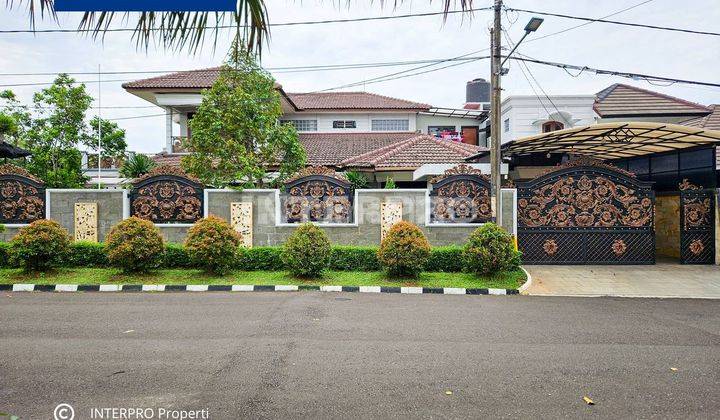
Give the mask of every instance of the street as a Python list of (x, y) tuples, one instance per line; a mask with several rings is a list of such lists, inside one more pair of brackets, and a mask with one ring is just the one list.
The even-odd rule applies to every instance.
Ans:
[[(305, 292), (295, 293), (217, 293), (188, 293), (3, 293), (0, 297), (0, 411), (28, 419), (48, 419), (59, 403), (71, 404), (78, 419), (90, 418), (93, 408), (207, 409), (211, 418), (455, 418), (503, 417), (546, 418), (593, 416), (605, 418), (718, 418), (720, 414), (720, 301), (502, 296), (387, 295)], [(582, 401), (585, 395), (596, 403), (591, 406)]]

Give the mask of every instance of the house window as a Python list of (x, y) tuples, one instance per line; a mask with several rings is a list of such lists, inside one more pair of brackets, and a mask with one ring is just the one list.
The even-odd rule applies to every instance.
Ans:
[(454, 126), (428, 126), (428, 134), (435, 137), (439, 138), (443, 137), (443, 133), (447, 133), (456, 132), (456, 127)]
[(317, 131), (317, 120), (284, 120), (283, 123), (290, 123), (295, 127), (297, 131)]
[(372, 120), (371, 129), (373, 131), (409, 131), (409, 120), (405, 119), (379, 119), (377, 120)]
[(542, 126), (542, 132), (545, 133), (556, 131), (558, 131), (564, 129), (564, 125), (561, 123), (557, 121), (546, 121)]
[(336, 129), (348, 129), (348, 128), (352, 129), (356, 128), (356, 121), (352, 120), (337, 120), (333, 121), (333, 128)]
[(509, 132), (510, 130), (510, 119), (505, 119), (504, 122), (504, 130), (505, 132)]

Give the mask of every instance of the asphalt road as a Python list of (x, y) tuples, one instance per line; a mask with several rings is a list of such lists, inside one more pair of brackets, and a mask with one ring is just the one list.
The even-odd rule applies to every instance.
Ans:
[[(41, 293), (3, 293), (0, 297), (0, 410), (29, 419), (49, 419), (56, 404), (67, 403), (74, 407), (77, 419), (90, 418), (91, 408), (129, 407), (209, 410), (210, 418), (464, 418), (473, 417), (572, 418), (588, 416), (607, 418), (718, 418), (720, 414), (720, 301), (498, 296), (388, 295), (318, 293), (255, 293), (73, 294)], [(587, 406), (581, 398), (588, 395), (597, 405)]]

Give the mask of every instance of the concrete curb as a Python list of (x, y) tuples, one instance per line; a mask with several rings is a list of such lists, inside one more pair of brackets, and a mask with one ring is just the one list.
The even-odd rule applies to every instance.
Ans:
[(24, 284), (0, 284), (0, 291), (25, 292), (56, 292), (60, 293), (79, 292), (211, 292), (223, 291), (228, 292), (286, 292), (309, 291), (332, 292), (383, 293), (412, 294), (476, 295), (517, 295), (520, 291), (513, 289), (482, 289), (448, 288), (398, 287), (363, 286), (316, 286), (294, 285), (138, 285), (80, 285), (64, 284), (46, 285)]
[(521, 269), (526, 275), (527, 279), (525, 283), (521, 286), (520, 286), (518, 290), (519, 294), (525, 295), (529, 295), (527, 291), (532, 285), (533, 281), (532, 277), (528, 271), (523, 267), (521, 265)]

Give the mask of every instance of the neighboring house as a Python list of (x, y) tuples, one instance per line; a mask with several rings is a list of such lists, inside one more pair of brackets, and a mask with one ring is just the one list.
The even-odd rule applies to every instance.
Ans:
[(593, 110), (595, 95), (574, 95), (552, 96), (548, 98), (539, 98), (535, 96), (524, 96), (511, 96), (504, 100), (501, 106), (502, 113), (501, 118), (501, 138), (503, 143), (519, 138), (572, 127), (591, 124), (595, 122), (596, 115)]
[(597, 93), (595, 104), (593, 108), (597, 115), (597, 123), (623, 121), (679, 123), (688, 119), (704, 116), (712, 112), (708, 107), (679, 98), (624, 84), (614, 84)]
[[(470, 156), (482, 150), (486, 143), (484, 122), (487, 117), (487, 111), (467, 109), (436, 108), (426, 104), (364, 92), (286, 93), (280, 85), (275, 85), (281, 97), (284, 114), (282, 120), (295, 126), (308, 156), (308, 164), (330, 166), (342, 170), (356, 169), (365, 172), (373, 183), (382, 184), (389, 175), (401, 186), (420, 184), (413, 179), (413, 172), (424, 165), (460, 163)], [(183, 146), (185, 140), (192, 135), (188, 122), (193, 116), (202, 100), (201, 90), (210, 88), (219, 74), (219, 68), (180, 72), (123, 84), (126, 91), (166, 109), (166, 135), (164, 141), (164, 153), (157, 155), (155, 159), (158, 163), (177, 164), (186, 151)]]
[[(680, 122), (680, 124), (703, 129), (720, 131), (720, 104), (713, 104), (708, 107), (711, 111), (711, 113), (701, 117), (694, 118)], [(720, 147), (716, 147), (716, 169), (720, 172)], [(720, 185), (720, 179), (717, 184)], [(720, 173), (717, 174), (720, 178)]]

